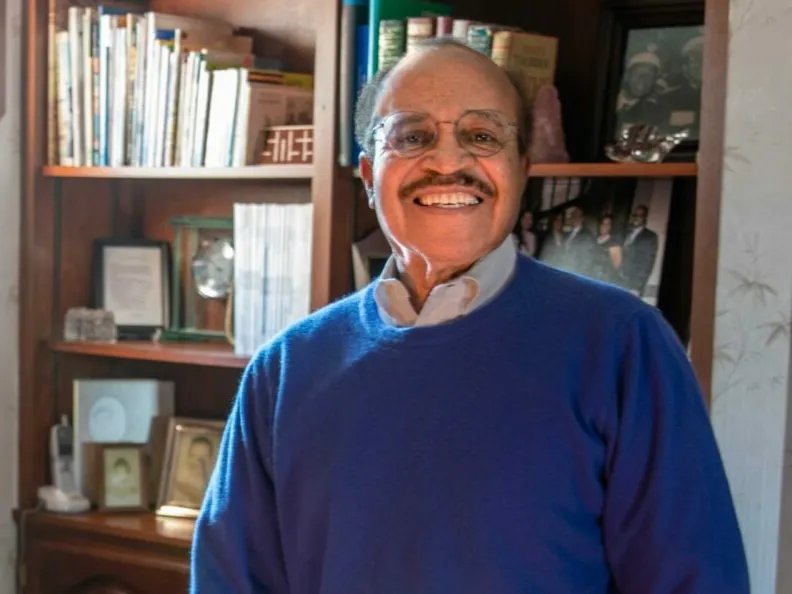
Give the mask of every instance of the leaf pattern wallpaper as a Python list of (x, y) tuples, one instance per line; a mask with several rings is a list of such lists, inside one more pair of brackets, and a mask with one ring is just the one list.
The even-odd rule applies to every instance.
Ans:
[(16, 534), (10, 511), (16, 506), (18, 390), (17, 378), (18, 362), (17, 339), (10, 339), (18, 333), (17, 287), (19, 248), (20, 206), (20, 161), (21, 41), (21, 12), (22, 0), (0, 0), (0, 156), (0, 269), (0, 336), (5, 337), (0, 342), (0, 453), (0, 545), (0, 594), (13, 594), (15, 581)]
[(792, 70), (788, 66), (788, 56), (792, 55), (792, 2), (788, 0), (730, 0), (730, 38), (723, 190), (720, 226), (712, 417), (736, 502), (751, 571), (752, 591), (757, 594), (792, 592), (792, 581), (780, 588), (784, 575), (777, 576), (778, 570), (792, 561), (792, 548), (789, 544), (792, 512), (786, 529), (779, 530), (784, 511), (792, 505), (792, 490), (783, 487), (785, 464), (792, 462), (787, 453), (787, 412), (790, 384), (790, 318), (792, 314), (792, 156), (792, 121), (788, 107), (792, 104)]

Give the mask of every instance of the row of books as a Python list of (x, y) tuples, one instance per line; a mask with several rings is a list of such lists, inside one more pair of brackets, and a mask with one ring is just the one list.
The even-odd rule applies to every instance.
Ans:
[(235, 353), (240, 356), (251, 356), (262, 345), (282, 330), (310, 313), (313, 211), (312, 204), (286, 204), (268, 203), (260, 204), (238, 203), (234, 205), (234, 329)]
[(423, 39), (435, 37), (451, 37), (490, 57), (498, 65), (513, 75), (526, 101), (532, 101), (540, 87), (555, 83), (558, 48), (558, 38), (503, 25), (453, 17), (450, 5), (420, 0), (344, 0), (342, 15), (341, 50), (340, 141), (342, 165), (357, 165), (358, 147), (354, 140), (353, 121), (354, 101), (363, 85), (380, 70), (389, 68)]
[(313, 75), (287, 72), (283, 62), (254, 55), (252, 36), (238, 35), (231, 24), (214, 20), (149, 11), (139, 12), (116, 4), (93, 7), (69, 7), (65, 26), (60, 27), (51, 19), (50, 70), (49, 163), (78, 166), (237, 166), (259, 163), (266, 127), (290, 124), (311, 124), (313, 115)]

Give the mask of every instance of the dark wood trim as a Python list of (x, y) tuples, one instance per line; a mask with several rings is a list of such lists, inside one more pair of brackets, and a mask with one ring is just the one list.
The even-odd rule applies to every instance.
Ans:
[(729, 0), (706, 0), (705, 22), (704, 73), (702, 92), (701, 131), (695, 231), (694, 266), (693, 272), (695, 281), (693, 285), (691, 313), (691, 359), (696, 370), (708, 407), (711, 402), (718, 256), (720, 221), (720, 207), (725, 144), (725, 126), (729, 31)]
[(23, 3), (24, 45), (21, 71), (28, 74), (23, 77), (22, 94), (21, 208), (20, 268), (19, 279), (19, 455), (26, 462), (19, 467), (18, 490), (18, 502), (20, 506), (30, 506), (37, 500), (37, 486), (46, 482), (48, 460), (46, 438), (50, 416), (42, 411), (51, 409), (51, 382), (48, 352), (40, 347), (40, 339), (48, 329), (50, 317), (51, 276), (46, 272), (52, 268), (51, 225), (47, 220), (47, 210), (52, 208), (52, 200), (37, 204), (36, 196), (40, 188), (41, 180), (38, 174), (43, 160), (46, 135), (46, 97), (47, 29), (48, 7), (46, 0), (35, 0)]
[(353, 180), (347, 169), (340, 167), (337, 160), (339, 103), (338, 59), (340, 39), (340, 7), (337, 1), (326, 0), (318, 4), (323, 17), (318, 20), (322, 25), (316, 32), (315, 87), (314, 120), (315, 124), (314, 141), (314, 177), (312, 187), (312, 198), (314, 213), (311, 308), (317, 309), (331, 302), (349, 291), (351, 286), (352, 199), (354, 195)]

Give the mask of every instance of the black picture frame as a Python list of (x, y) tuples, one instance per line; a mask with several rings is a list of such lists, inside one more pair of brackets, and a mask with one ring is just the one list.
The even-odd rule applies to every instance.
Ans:
[[(113, 310), (112, 303), (108, 303), (108, 279), (105, 271), (109, 250), (116, 250), (116, 258), (126, 250), (130, 259), (136, 255), (141, 256), (150, 250), (156, 251), (156, 255), (152, 254), (148, 255), (147, 264), (155, 266), (151, 282), (159, 284), (159, 289), (153, 288), (159, 296), (158, 312), (148, 317), (144, 315), (134, 320), (130, 319), (123, 313), (114, 311), (119, 340), (151, 340), (158, 331), (169, 328), (172, 308), (170, 300), (172, 271), (171, 266), (171, 247), (169, 242), (150, 239), (130, 239), (100, 238), (93, 241), (93, 307)], [(131, 291), (141, 279), (127, 278), (129, 285), (125, 288), (125, 292)]]
[[(616, 107), (625, 68), (625, 54), (630, 33), (642, 29), (668, 29), (694, 27), (704, 27), (704, 11), (703, 2), (673, 2), (667, 0), (667, 3), (654, 3), (642, 6), (628, 5), (604, 6), (600, 33), (602, 50), (599, 61), (598, 95), (599, 99), (597, 109), (598, 133), (594, 135), (597, 145), (592, 151), (601, 159), (606, 159), (604, 147), (615, 140), (617, 120)], [(671, 152), (665, 161), (695, 161), (699, 143), (697, 138), (684, 141)]]

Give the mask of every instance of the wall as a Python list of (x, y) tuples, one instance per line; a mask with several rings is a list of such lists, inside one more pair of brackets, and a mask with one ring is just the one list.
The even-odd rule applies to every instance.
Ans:
[(11, 513), (16, 504), (17, 482), (17, 467), (18, 325), (17, 302), (20, 212), (20, 121), (21, 79), (20, 75), (21, 57), (21, 0), (0, 0), (0, 95), (0, 200), (0, 337), (0, 451), (0, 594), (14, 593), (16, 538)]
[[(788, 67), (788, 56), (792, 55), (792, 3), (788, 0), (730, 0), (730, 41), (727, 104), (725, 165), (721, 214), (713, 395), (713, 419), (732, 486), (745, 539), (754, 594), (792, 593), (792, 581), (776, 589), (776, 574), (779, 563), (779, 531), (788, 395), (789, 391), (790, 317), (792, 310), (792, 268), (790, 258), (790, 235), (792, 228), (792, 72)], [(781, 547), (787, 566), (792, 559), (789, 543)]]

